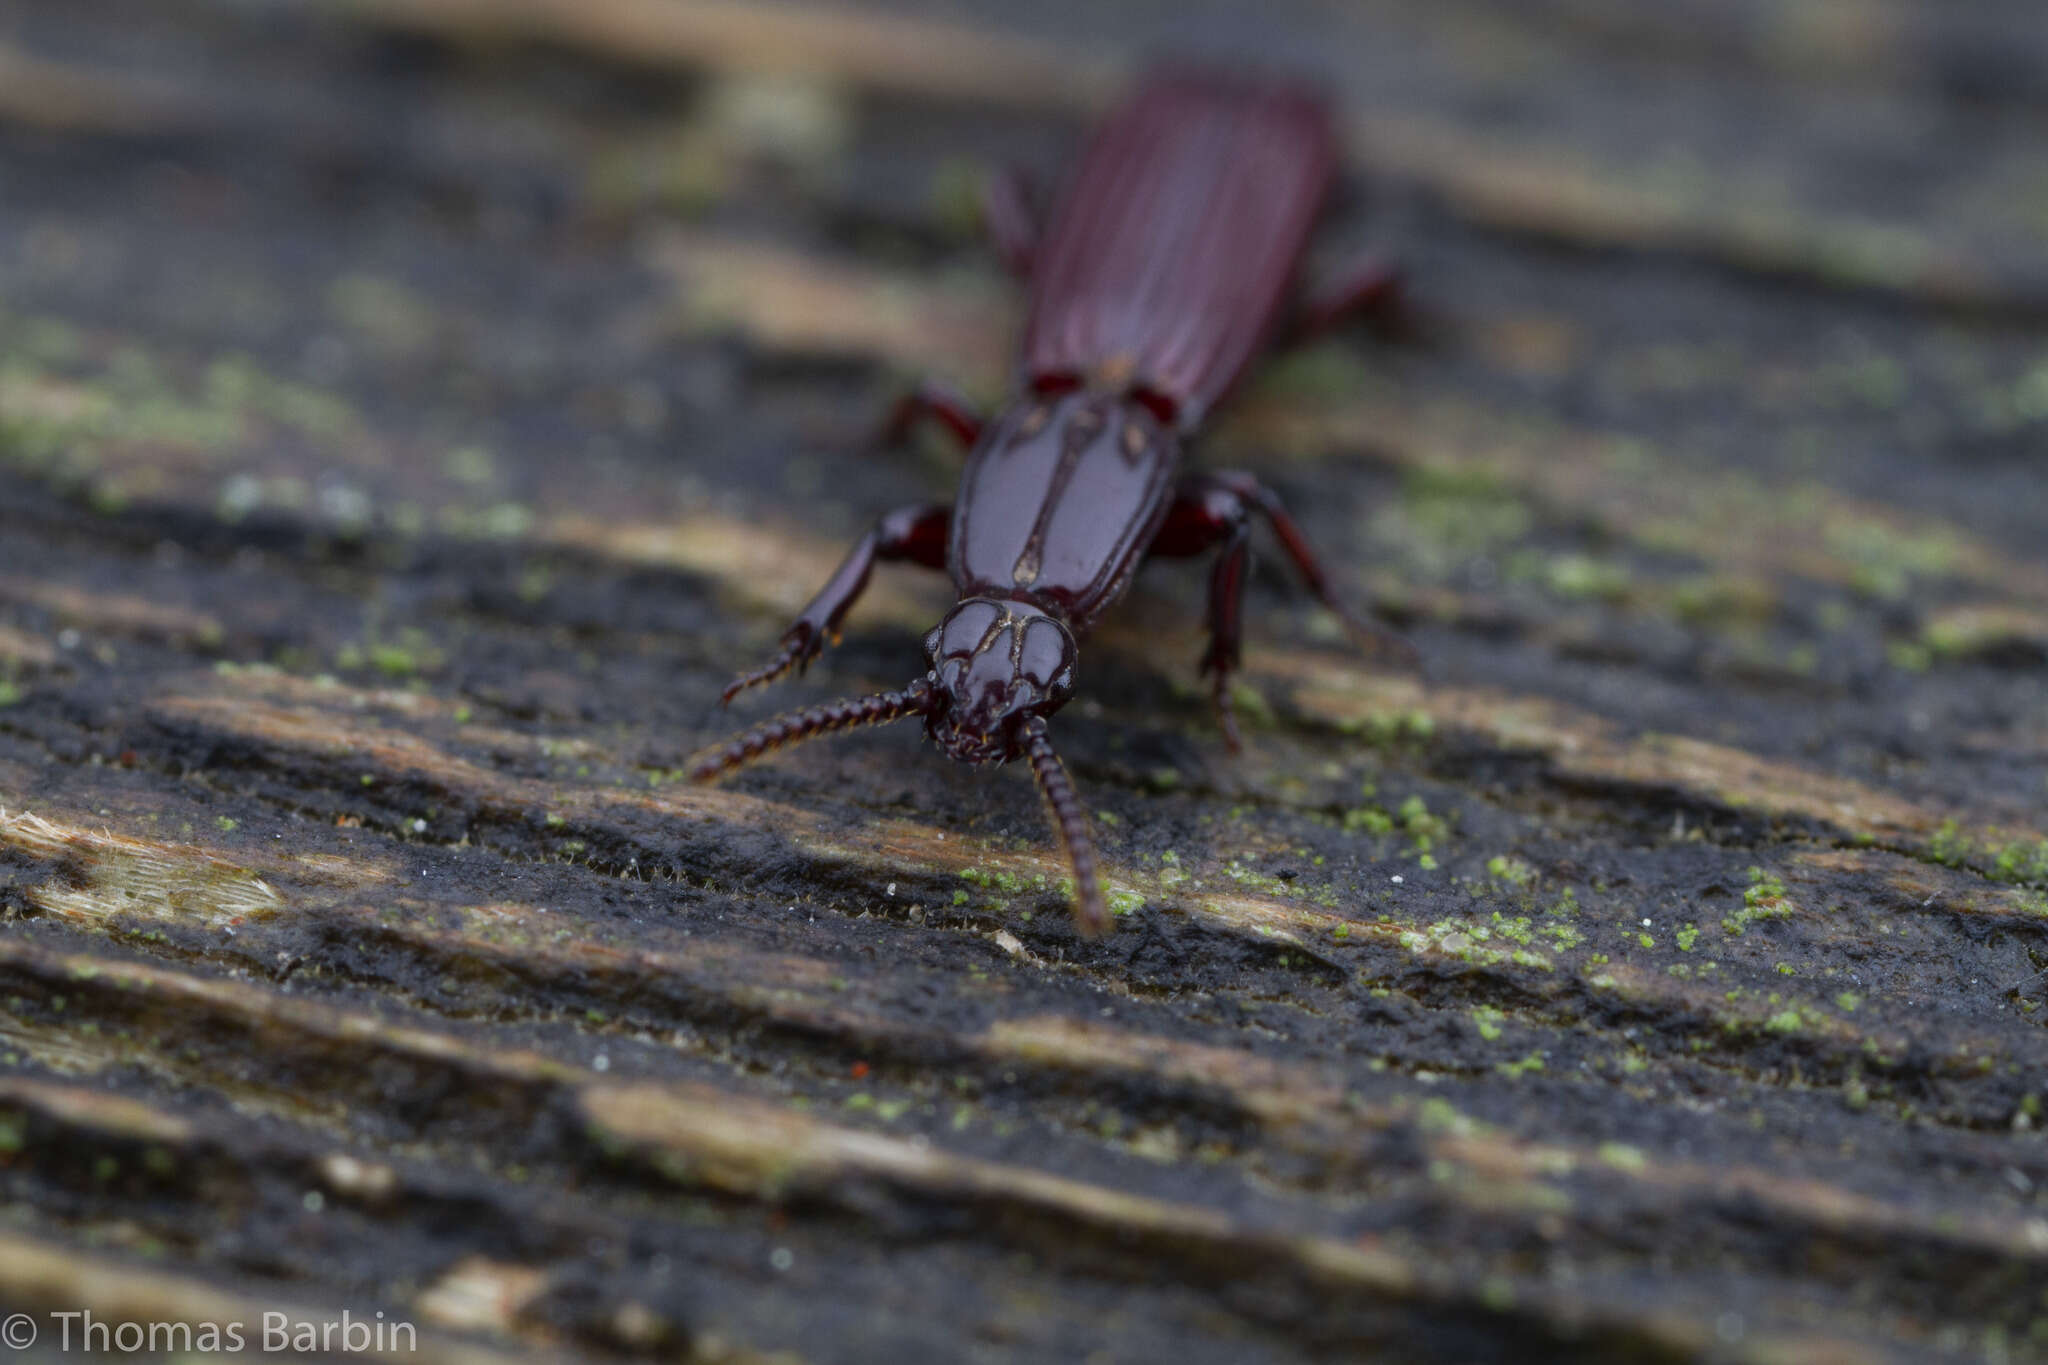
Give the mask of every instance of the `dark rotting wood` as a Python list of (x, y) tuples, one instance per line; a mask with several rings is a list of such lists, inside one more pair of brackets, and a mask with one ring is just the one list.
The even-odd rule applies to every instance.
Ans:
[[(1190, 42), (1327, 67), (1353, 148), (1325, 265), (1382, 236), (1413, 283), (1416, 337), (1332, 336), (1269, 367), (1195, 463), (1250, 469), (1288, 500), (1346, 595), (1397, 619), (1430, 663), (1423, 678), (1358, 655), (1279, 575), (1263, 586), (1234, 699), (1246, 750), (1227, 756), (1201, 678), (1200, 572), (1156, 569), (1091, 638), (1059, 744), (1093, 808), (1112, 931), (1077, 937), (1030, 773), (957, 772), (900, 726), (801, 749), (704, 790), (687, 764), (735, 723), (716, 703), (877, 515), (951, 487), (950, 452), (853, 453), (912, 376), (939, 374), (985, 402), (1004, 387), (1019, 300), (973, 223), (979, 176), (1017, 161), (1050, 186), (1148, 36), (1110, 6), (1079, 32), (1017, 7), (961, 6), (950, 21), (855, 7), (383, 0), (292, 7), (17, 0), (0, 11), (0, 1144), (0, 1311), (143, 1322), (405, 1320), (430, 1358), (1440, 1360), (2021, 1360), (2048, 1355), (2042, 1010), (2048, 991), (2048, 567), (2039, 539), (2048, 397), (2038, 140), (2042, 30), (2024, 11), (1846, 0), (1799, 17), (1759, 5), (1260, 6), (1202, 21)], [(789, 707), (897, 687), (944, 594), (886, 566)]]

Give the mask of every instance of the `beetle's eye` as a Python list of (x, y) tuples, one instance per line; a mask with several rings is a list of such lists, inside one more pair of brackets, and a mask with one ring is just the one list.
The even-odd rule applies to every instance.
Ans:
[(923, 647), (929, 659), (936, 663), (939, 656), (939, 649), (942, 633), (941, 628), (935, 627), (924, 636)]

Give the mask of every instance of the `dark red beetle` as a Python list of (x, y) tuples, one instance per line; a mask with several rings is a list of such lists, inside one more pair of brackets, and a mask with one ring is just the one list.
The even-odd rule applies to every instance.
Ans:
[[(724, 699), (806, 665), (838, 631), (878, 560), (907, 560), (950, 572), (960, 600), (924, 641), (930, 671), (904, 689), (783, 714), (700, 756), (691, 776), (708, 782), (782, 745), (854, 726), (922, 715), (929, 737), (955, 759), (977, 764), (1027, 758), (1073, 865), (1077, 926), (1092, 935), (1108, 923), (1087, 815), (1047, 735), (1047, 719), (1071, 698), (1078, 639), (1121, 596), (1147, 554), (1190, 555), (1219, 546), (1207, 604), (1210, 641), (1203, 660), (1228, 743), (1238, 747), (1228, 682), (1239, 661), (1250, 515), (1264, 516), (1311, 589), (1358, 634), (1380, 634), (1337, 602), (1301, 533), (1272, 493), (1247, 474), (1182, 475), (1181, 450), (1273, 332), (1335, 167), (1334, 137), (1323, 105), (1301, 92), (1200, 74), (1152, 80), (1098, 131), (1043, 237), (1034, 241), (1024, 194), (1014, 181), (999, 182), (988, 216), (1000, 249), (1031, 286), (1017, 397), (995, 421), (984, 423), (944, 390), (929, 384), (901, 404), (889, 428), (899, 436), (917, 416), (937, 416), (972, 448), (954, 503), (899, 508), (881, 518), (788, 631), (774, 660), (727, 686)], [(1305, 311), (1306, 331), (1392, 297), (1392, 273), (1364, 268)]]

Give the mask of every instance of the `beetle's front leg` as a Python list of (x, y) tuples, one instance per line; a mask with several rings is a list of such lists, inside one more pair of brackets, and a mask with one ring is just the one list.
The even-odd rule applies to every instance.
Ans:
[(901, 507), (885, 514), (851, 551), (822, 590), (808, 604), (782, 638), (778, 653), (762, 668), (735, 678), (721, 693), (724, 704), (746, 688), (776, 680), (793, 669), (801, 672), (822, 650), (827, 641), (837, 641), (845, 617), (864, 590), (876, 561), (906, 560), (932, 568), (945, 567), (951, 505), (947, 504), (926, 504)]

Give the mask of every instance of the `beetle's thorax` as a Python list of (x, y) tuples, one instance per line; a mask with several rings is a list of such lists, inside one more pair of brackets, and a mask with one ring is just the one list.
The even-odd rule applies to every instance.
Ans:
[(1076, 634), (1084, 633), (1097, 616), (1120, 596), (1166, 510), (1181, 455), (1175, 433), (1133, 391), (1107, 392), (1078, 383), (1072, 388), (1028, 389), (985, 432), (964, 470), (949, 537), (949, 567), (961, 596), (1027, 600), (1056, 615)]
[(1076, 647), (1072, 634), (1058, 618), (1026, 600), (974, 596), (958, 602), (924, 642), (931, 668), (927, 676), (936, 696), (927, 717), (927, 733), (952, 759), (972, 763), (1000, 762), (1021, 753), (1021, 723), (1030, 716), (1047, 716), (1062, 706), (1071, 694)]

